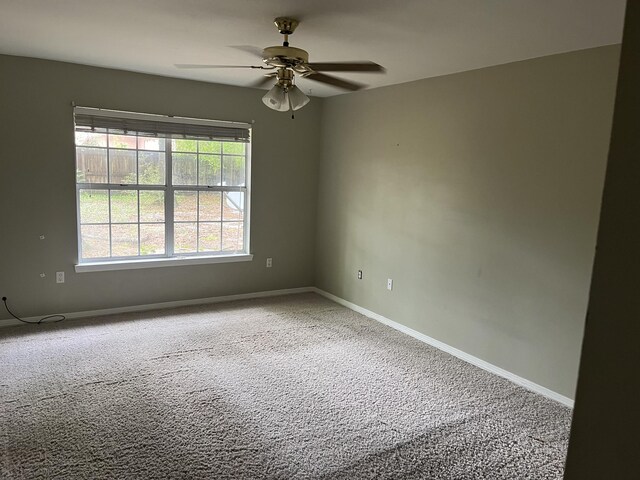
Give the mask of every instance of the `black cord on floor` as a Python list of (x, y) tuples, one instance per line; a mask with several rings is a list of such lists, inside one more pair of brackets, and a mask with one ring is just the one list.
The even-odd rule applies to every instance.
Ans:
[(7, 304), (7, 297), (2, 297), (2, 300), (7, 311), (12, 317), (24, 323), (28, 324), (32, 324), (53, 323), (59, 322), (65, 320), (66, 316), (59, 314), (50, 315), (43, 317), (37, 321), (27, 321), (20, 318), (14, 314), (9, 308)]

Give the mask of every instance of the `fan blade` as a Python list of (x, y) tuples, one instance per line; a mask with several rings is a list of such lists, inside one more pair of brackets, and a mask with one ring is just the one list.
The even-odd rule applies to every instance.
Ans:
[(306, 78), (317, 81), (323, 83), (331, 85), (344, 89), (354, 91), (361, 89), (366, 86), (361, 84), (341, 79), (321, 73), (312, 73), (303, 77)]
[(383, 73), (385, 72), (385, 68), (373, 62), (370, 62), (341, 62), (319, 63), (311, 63), (307, 64), (311, 69), (317, 72), (325, 71), (359, 72), (372, 72)]
[(252, 55), (260, 59), (264, 58), (263, 57), (263, 49), (260, 48), (255, 46), (249, 45), (231, 45), (230, 48), (232, 48), (243, 51)]
[(204, 69), (227, 68), (237, 68), (260, 69), (270, 69), (269, 67), (261, 66), (255, 66), (233, 65), (219, 65), (197, 64), (174, 64), (175, 67), (182, 69)]
[(276, 78), (276, 73), (271, 73), (273, 74), (268, 74), (260, 78), (254, 82), (248, 85), (249, 88), (262, 88), (271, 82), (272, 83), (273, 83), (273, 79)]

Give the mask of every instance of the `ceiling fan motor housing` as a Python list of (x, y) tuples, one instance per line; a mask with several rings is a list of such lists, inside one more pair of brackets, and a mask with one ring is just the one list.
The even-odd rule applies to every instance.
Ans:
[(273, 47), (268, 47), (263, 50), (263, 62), (270, 66), (278, 68), (291, 68), (304, 63), (308, 63), (308, 52), (299, 48), (287, 46), (271, 46)]

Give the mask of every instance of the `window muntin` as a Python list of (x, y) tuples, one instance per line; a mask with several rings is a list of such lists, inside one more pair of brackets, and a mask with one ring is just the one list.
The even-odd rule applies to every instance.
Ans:
[(210, 256), (219, 256), (248, 253), (248, 177), (250, 142), (222, 139), (200, 138), (174, 134), (152, 135), (109, 128), (76, 127), (76, 160), (79, 249), (79, 263), (88, 262), (135, 259)]

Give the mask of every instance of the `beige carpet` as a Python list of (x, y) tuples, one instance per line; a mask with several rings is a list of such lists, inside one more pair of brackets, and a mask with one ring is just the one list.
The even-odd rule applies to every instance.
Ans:
[(70, 321), (58, 324), (0, 329), (0, 462), (2, 479), (169, 479), (176, 478), (239, 479), (561, 479), (570, 423), (570, 410), (316, 295), (306, 294), (291, 296)]

